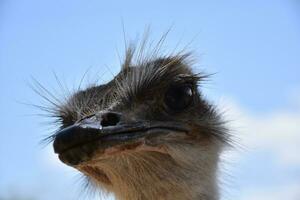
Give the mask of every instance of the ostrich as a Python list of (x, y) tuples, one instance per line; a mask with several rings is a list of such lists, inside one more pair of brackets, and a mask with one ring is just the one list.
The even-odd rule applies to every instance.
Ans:
[(158, 199), (167, 200), (215, 200), (219, 199), (218, 183), (217, 176), (220, 153), (229, 143), (230, 138), (223, 119), (214, 106), (203, 97), (200, 85), (206, 79), (207, 75), (193, 72), (190, 54), (181, 52), (177, 54), (163, 55), (153, 54), (146, 56), (140, 56), (141, 52), (136, 52), (133, 47), (129, 47), (126, 52), (124, 61), (120, 72), (109, 83), (94, 86), (75, 92), (66, 101), (55, 108), (57, 116), (61, 122), (61, 128), (52, 136), (54, 150), (62, 162), (78, 170), (92, 182), (95, 186), (114, 194), (117, 200), (154, 200)]

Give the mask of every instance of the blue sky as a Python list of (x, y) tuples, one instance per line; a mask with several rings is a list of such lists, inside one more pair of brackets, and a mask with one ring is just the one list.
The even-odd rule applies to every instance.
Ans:
[(180, 40), (183, 46), (193, 40), (190, 48), (194, 51), (197, 58), (196, 71), (204, 70), (210, 73), (217, 73), (203, 89), (206, 93), (208, 98), (227, 110), (230, 118), (234, 118), (235, 131), (246, 150), (230, 153), (229, 160), (233, 162), (225, 172), (234, 178), (224, 175), (224, 199), (250, 200), (267, 199), (270, 195), (268, 191), (278, 191), (277, 197), (284, 193), (297, 200), (293, 196), (300, 186), (300, 162), (295, 152), (300, 150), (300, 129), (295, 125), (300, 123), (300, 19), (300, 2), (296, 0), (236, 1), (176, 1), (115, 1), (105, 2), (93, 0), (89, 1), (21, 0), (0, 0), (0, 82), (1, 88), (0, 106), (2, 114), (0, 118), (1, 123), (0, 168), (0, 198), (14, 195), (34, 197), (41, 200), (56, 199), (73, 199), (80, 186), (76, 178), (77, 173), (57, 162), (51, 148), (42, 148), (38, 141), (48, 132), (48, 127), (41, 124), (45, 120), (33, 115), (40, 111), (18, 102), (40, 103), (41, 98), (31, 90), (28, 84), (32, 76), (53, 91), (59, 89), (54, 77), (53, 70), (71, 88), (77, 85), (86, 69), (90, 69), (88, 79), (94, 79), (100, 76), (104, 81), (109, 79), (120, 70), (117, 51), (122, 53), (124, 44), (122, 26), (123, 20), (127, 37), (135, 38), (142, 33), (147, 25), (151, 25), (152, 38), (156, 39), (172, 25), (172, 30), (166, 42), (165, 51), (172, 50)]

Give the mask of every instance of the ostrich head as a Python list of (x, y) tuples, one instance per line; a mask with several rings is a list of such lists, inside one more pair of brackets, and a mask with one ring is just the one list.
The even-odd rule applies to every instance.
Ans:
[(228, 139), (228, 135), (222, 119), (211, 104), (205, 100), (198, 85), (208, 76), (193, 73), (188, 53), (163, 56), (150, 56), (133, 63), (134, 51), (129, 47), (121, 72), (106, 84), (91, 87), (77, 92), (70, 96), (66, 102), (56, 108), (62, 124), (61, 128), (54, 134), (54, 150), (62, 162), (82, 172), (93, 184), (102, 189), (114, 193), (117, 199), (122, 200), (155, 199), (181, 199), (214, 200), (218, 199), (217, 172), (219, 156)]

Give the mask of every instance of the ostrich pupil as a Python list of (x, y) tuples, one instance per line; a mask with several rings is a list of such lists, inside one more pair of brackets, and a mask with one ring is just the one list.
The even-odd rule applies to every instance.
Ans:
[(186, 108), (191, 104), (192, 100), (193, 94), (191, 86), (187, 85), (177, 85), (175, 86), (171, 86), (166, 93), (165, 98), (165, 103), (168, 107), (170, 109), (173, 111), (181, 111)]

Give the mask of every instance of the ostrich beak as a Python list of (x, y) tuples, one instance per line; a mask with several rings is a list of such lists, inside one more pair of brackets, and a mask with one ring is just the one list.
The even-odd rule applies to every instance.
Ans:
[(127, 123), (107, 123), (102, 115), (99, 121), (99, 117), (93, 116), (91, 117), (85, 118), (74, 124), (61, 130), (56, 133), (53, 145), (54, 149), (54, 152), (58, 154), (61, 161), (69, 165), (74, 166), (86, 161), (90, 160), (94, 153), (105, 152), (106, 149), (116, 146), (124, 146), (132, 145), (140, 140), (158, 136), (162, 134), (185, 132), (188, 132), (186, 127), (182, 123), (151, 121), (142, 121)]

